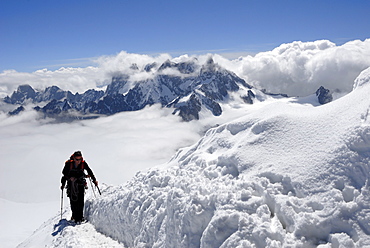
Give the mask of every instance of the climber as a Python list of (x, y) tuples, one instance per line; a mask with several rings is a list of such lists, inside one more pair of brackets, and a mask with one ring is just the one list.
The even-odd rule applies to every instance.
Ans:
[[(85, 177), (90, 177), (97, 188), (98, 182), (95, 177), (92, 171), (88, 165), (83, 159), (81, 151), (76, 151), (71, 155), (70, 159), (65, 162), (65, 165), (62, 171), (63, 175), (61, 179), (61, 190), (63, 190), (67, 181), (67, 195), (70, 199), (70, 203), (72, 214), (71, 221), (74, 221), (76, 223), (80, 223), (85, 220), (83, 214), (84, 204), (84, 197), (85, 189), (87, 189), (87, 185)], [(84, 172), (85, 169), (88, 174), (87, 176)]]

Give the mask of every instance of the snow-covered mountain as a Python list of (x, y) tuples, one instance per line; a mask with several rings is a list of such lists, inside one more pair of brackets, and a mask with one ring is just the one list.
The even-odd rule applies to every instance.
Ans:
[[(154, 104), (159, 104), (163, 107), (170, 107), (174, 109), (174, 114), (180, 115), (184, 121), (199, 119), (199, 112), (203, 109), (207, 109), (215, 116), (221, 115), (222, 111), (220, 102), (227, 100), (230, 92), (239, 92), (240, 97), (248, 104), (252, 104), (255, 96), (251, 89), (252, 87), (232, 72), (221, 67), (210, 57), (203, 66), (198, 66), (192, 61), (177, 63), (167, 60), (162, 65), (150, 64), (141, 69), (134, 63), (130, 68), (136, 73), (147, 73), (147, 79), (132, 81), (128, 75), (118, 73), (112, 79), (105, 92), (90, 89), (82, 94), (73, 94), (69, 91), (65, 91), (56, 86), (49, 87), (43, 91), (35, 91), (30, 85), (22, 85), (10, 96), (4, 98), (5, 103), (21, 105), (9, 113), (12, 115), (17, 114), (24, 109), (23, 105), (29, 102), (46, 104), (42, 107), (34, 107), (37, 111), (44, 113), (46, 117), (67, 118), (76, 117), (76, 111), (84, 116), (78, 115), (78, 119), (85, 118), (87, 114), (102, 115), (109, 115), (124, 111), (135, 111)], [(68, 114), (72, 111), (72, 115)]]
[[(125, 111), (136, 111), (155, 104), (173, 109), (173, 114), (178, 115), (185, 121), (198, 120), (202, 109), (209, 111), (215, 116), (220, 116), (223, 110), (220, 104), (222, 103), (242, 100), (246, 104), (253, 104), (256, 98), (264, 98), (266, 94), (289, 97), (285, 94), (272, 94), (252, 87), (234, 73), (221, 67), (210, 57), (202, 66), (196, 65), (193, 59), (187, 62), (176, 63), (168, 60), (159, 66), (155, 64), (147, 65), (140, 70), (135, 63), (130, 67), (138, 74), (143, 73), (152, 73), (146, 79), (134, 81), (127, 75), (116, 73), (111, 82), (107, 87), (106, 91), (90, 89), (81, 94), (63, 90), (56, 86), (47, 87), (44, 91), (37, 91), (29, 85), (20, 85), (11, 96), (7, 96), (2, 100), (6, 103), (18, 106), (14, 110), (9, 111), (9, 115), (15, 115), (25, 110), (24, 106), (30, 103), (44, 105), (33, 108), (47, 117), (52, 117), (62, 121), (77, 119), (97, 118), (102, 115), (110, 115)], [(316, 93), (321, 104), (329, 103), (332, 99), (331, 92), (322, 86)]]
[(47, 222), (19, 247), (84, 247), (86, 232), (102, 246), (149, 247), (362, 247), (370, 246), (369, 184), (370, 132), (369, 112), (370, 100), (370, 68), (361, 73), (354, 83), (353, 92), (328, 104), (315, 106), (296, 98), (285, 98), (261, 103), (247, 110), (242, 117), (211, 129), (194, 145), (180, 150), (168, 163), (138, 174), (126, 184), (118, 186), (105, 186), (101, 197), (90, 197), (86, 204), (85, 213), (90, 222), (83, 226), (66, 226), (56, 217)]

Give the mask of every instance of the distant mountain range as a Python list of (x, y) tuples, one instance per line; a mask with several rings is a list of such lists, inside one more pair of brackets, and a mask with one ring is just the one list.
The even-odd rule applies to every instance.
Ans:
[[(29, 85), (21, 85), (11, 96), (4, 97), (3, 102), (19, 106), (8, 114), (13, 115), (17, 114), (24, 110), (24, 105), (32, 103), (37, 105), (34, 109), (48, 117), (57, 118), (61, 120), (96, 118), (102, 115), (110, 115), (125, 111), (134, 111), (142, 109), (148, 105), (159, 104), (163, 107), (169, 107), (174, 109), (173, 114), (181, 116), (184, 121), (198, 120), (201, 109), (207, 109), (215, 116), (222, 115), (221, 103), (229, 100), (231, 92), (238, 92), (237, 96), (247, 104), (253, 104), (257, 90), (240, 78), (234, 73), (223, 68), (214, 62), (211, 57), (201, 67), (193, 61), (177, 63), (168, 60), (159, 66), (155, 63), (146, 65), (141, 71), (135, 63), (129, 68), (135, 71), (140, 72), (152, 73), (152, 77), (146, 79), (132, 82), (128, 75), (122, 74), (114, 76), (104, 92), (91, 89), (81, 94), (63, 90), (56, 86), (51, 86), (42, 91), (37, 91)], [(322, 105), (332, 100), (329, 90), (322, 87), (316, 93)], [(269, 94), (262, 90), (259, 94)]]

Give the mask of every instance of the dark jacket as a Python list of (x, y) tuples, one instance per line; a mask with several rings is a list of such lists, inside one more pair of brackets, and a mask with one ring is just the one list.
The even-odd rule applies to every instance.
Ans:
[(62, 172), (63, 175), (61, 179), (61, 182), (63, 186), (65, 185), (66, 181), (73, 177), (77, 179), (79, 183), (84, 184), (85, 182), (85, 175), (84, 170), (86, 170), (89, 176), (92, 178), (93, 182), (97, 181), (92, 171), (88, 165), (84, 160), (79, 164), (77, 168), (75, 168), (74, 161), (72, 160), (67, 160), (63, 169)]

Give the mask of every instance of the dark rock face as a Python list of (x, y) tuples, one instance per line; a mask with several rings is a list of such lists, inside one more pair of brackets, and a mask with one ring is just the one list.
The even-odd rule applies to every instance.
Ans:
[(36, 93), (34, 89), (31, 86), (27, 85), (20, 85), (16, 91), (11, 95), (11, 97), (8, 96), (4, 98), (4, 102), (12, 104), (20, 104), (24, 103), (27, 99), (33, 99), (36, 97)]
[(69, 106), (67, 101), (62, 102), (55, 99), (54, 99), (42, 108), (42, 112), (44, 112), (44, 113), (52, 116), (53, 115), (57, 115), (61, 113), (63, 111), (70, 109), (70, 108), (64, 106), (68, 105)]
[[(131, 82), (128, 75), (121, 75), (113, 77), (110, 85), (108, 85), (106, 91), (89, 90), (81, 94), (77, 93), (73, 94), (69, 91), (64, 91), (56, 86), (46, 88), (43, 92), (34, 90), (30, 85), (22, 85), (9, 97), (5, 97), (4, 101), (11, 104), (25, 104), (28, 100), (34, 103), (49, 102), (43, 107), (34, 108), (48, 116), (53, 117), (73, 111), (83, 114), (100, 114), (109, 115), (124, 111), (134, 111), (142, 109), (146, 106), (155, 104), (159, 104), (163, 107), (171, 107), (175, 108), (174, 113), (182, 117), (184, 121), (199, 120), (199, 113), (203, 108), (211, 111), (213, 115), (218, 116), (222, 114), (222, 110), (219, 103), (227, 99), (230, 92), (238, 91), (240, 87), (253, 88), (244, 81), (233, 73), (222, 68), (210, 58), (201, 68), (194, 61), (179, 63), (175, 63), (168, 60), (158, 67), (155, 63), (147, 65), (141, 70), (152, 73), (154, 69), (157, 70), (153, 77), (141, 81)], [(252, 104), (255, 96), (251, 90), (248, 90), (248, 94), (242, 99), (247, 103)], [(178, 71), (180, 76), (176, 74), (165, 74), (167, 68), (173, 71)], [(136, 71), (141, 69), (134, 63), (130, 68)]]
[(183, 120), (185, 121), (198, 120), (199, 118), (199, 113), (201, 110), (201, 102), (198, 97), (194, 94), (192, 94), (187, 101), (179, 103), (180, 98), (179, 98), (175, 101), (173, 106), (177, 107), (173, 113), (173, 114), (177, 114), (182, 117)]
[(332, 93), (331, 95), (330, 90), (326, 89), (322, 86), (316, 91), (316, 97), (317, 95), (320, 104), (325, 104), (331, 102), (333, 100)]
[(22, 106), (19, 106), (19, 107), (12, 111), (8, 112), (9, 115), (16, 115), (25, 110), (26, 109)]
[(69, 91), (62, 91), (59, 87), (55, 86), (48, 87), (42, 92), (37, 92), (29, 85), (21, 85), (10, 97), (8, 96), (4, 98), (4, 102), (12, 104), (21, 104), (26, 103), (27, 100), (31, 101), (34, 103), (47, 102), (47, 101), (67, 99), (71, 103), (83, 103), (96, 100), (100, 98), (104, 95), (103, 91), (89, 90), (82, 94), (77, 93), (73, 94)]
[(253, 104), (253, 99), (255, 98), (255, 94), (250, 90), (248, 90), (248, 94), (246, 96), (242, 96), (242, 98), (244, 102), (249, 104)]
[(184, 74), (190, 74), (194, 72), (197, 66), (196, 65), (193, 61), (187, 62), (176, 63), (169, 61), (171, 60), (166, 60), (159, 68), (158, 71), (160, 72), (167, 68), (171, 68), (176, 69), (180, 72)]

